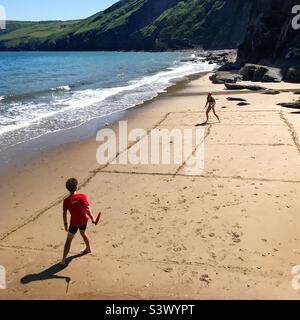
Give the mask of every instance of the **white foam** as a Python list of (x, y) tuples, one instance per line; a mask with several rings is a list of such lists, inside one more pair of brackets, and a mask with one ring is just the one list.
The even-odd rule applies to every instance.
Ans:
[(69, 85), (65, 85), (67, 86), (61, 86), (54, 88), (49, 89), (52, 91), (70, 91), (71, 89)]
[[(216, 65), (205, 62), (200, 63), (186, 63), (170, 69), (166, 71), (162, 71), (150, 76), (145, 76), (139, 79), (133, 80), (126, 86), (101, 89), (89, 89), (76, 91), (66, 98), (59, 97), (52, 102), (50, 106), (43, 104), (36, 104), (33, 106), (24, 106), (16, 105), (16, 111), (19, 111), (15, 116), (11, 125), (0, 126), (0, 135), (28, 127), (39, 122), (60, 114), (67, 113), (61, 120), (65, 120), (69, 115), (71, 119), (77, 115), (77, 110), (84, 111), (84, 117), (83, 121), (87, 121), (98, 116), (98, 117), (127, 109), (148, 99), (151, 99), (167, 89), (175, 79), (180, 79), (187, 75), (193, 74), (205, 71), (212, 71)], [(103, 114), (94, 115), (87, 112), (86, 108), (90, 108), (95, 105), (96, 107), (107, 99), (123, 93), (118, 100), (118, 104), (113, 106), (109, 104), (102, 107)], [(69, 86), (62, 86), (53, 89), (67, 91), (71, 90)]]

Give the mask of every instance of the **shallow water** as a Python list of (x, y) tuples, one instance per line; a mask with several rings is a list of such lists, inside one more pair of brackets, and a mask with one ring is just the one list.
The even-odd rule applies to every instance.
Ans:
[(76, 127), (90, 120), (125, 110), (154, 97), (161, 93), (175, 81), (186, 75), (203, 71), (211, 71), (215, 65), (210, 65), (203, 60), (197, 63), (180, 61), (192, 55), (185, 52), (144, 53), (104, 52), (0, 52), (0, 151), (12, 146), (44, 135), (48, 133)]

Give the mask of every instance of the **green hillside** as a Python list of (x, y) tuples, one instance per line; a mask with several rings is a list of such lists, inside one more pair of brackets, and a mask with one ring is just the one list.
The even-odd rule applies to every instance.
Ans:
[(73, 21), (56, 21), (34, 22), (7, 21), (6, 26), (6, 30), (0, 30), (0, 48), (2, 47), (14, 49), (19, 48), (35, 49), (42, 43), (52, 34), (60, 32), (73, 26), (79, 22), (75, 20)]
[(242, 41), (245, 35), (251, 7), (251, 0), (162, 0), (121, 0), (106, 10), (81, 21), (58, 21), (34, 23), (30, 22), (8, 22), (8, 29), (4, 32), (0, 32), (0, 50), (129, 50), (161, 50), (200, 47), (211, 48), (236, 48)]

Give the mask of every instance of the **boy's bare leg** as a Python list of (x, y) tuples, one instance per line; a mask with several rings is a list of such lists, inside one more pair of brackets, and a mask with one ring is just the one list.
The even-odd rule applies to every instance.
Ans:
[(80, 233), (85, 243), (86, 247), (82, 252), (83, 253), (91, 253), (91, 251), (90, 242), (88, 237), (85, 232), (85, 230), (80, 230)]
[(70, 250), (71, 244), (74, 237), (74, 234), (73, 234), (69, 232), (67, 236), (67, 237), (64, 248), (63, 257), (62, 262), (61, 260), (61, 265), (66, 265), (66, 259), (68, 254)]

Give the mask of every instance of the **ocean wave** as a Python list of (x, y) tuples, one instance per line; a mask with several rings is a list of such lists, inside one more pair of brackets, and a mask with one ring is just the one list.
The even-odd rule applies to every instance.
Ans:
[(70, 91), (71, 89), (72, 88), (68, 85), (64, 85), (66, 86), (59, 86), (55, 88), (52, 88), (49, 90), (54, 91)]
[[(147, 75), (130, 81), (124, 86), (108, 88), (89, 89), (73, 91), (71, 85), (67, 85), (54, 88), (50, 91), (58, 91), (58, 94), (52, 97), (51, 103), (37, 103), (26, 105), (18, 104), (12, 105), (11, 113), (15, 117), (6, 119), (6, 125), (0, 125), (0, 133), (1, 137), (8, 134), (7, 139), (12, 143), (19, 143), (20, 139), (25, 141), (46, 133), (62, 130), (78, 126), (92, 119), (104, 116), (131, 108), (155, 97), (159, 94), (163, 92), (176, 81), (192, 74), (207, 71), (211, 71), (215, 66), (202, 61), (201, 63), (183, 63), (152, 75)], [(15, 138), (12, 132), (16, 133)]]

